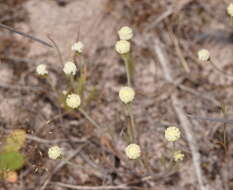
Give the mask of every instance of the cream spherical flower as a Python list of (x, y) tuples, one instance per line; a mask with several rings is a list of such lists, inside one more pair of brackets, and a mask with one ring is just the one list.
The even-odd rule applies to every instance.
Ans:
[(43, 76), (43, 75), (47, 75), (48, 73), (47, 66), (45, 64), (41, 64), (37, 66), (36, 69), (37, 74)]
[(130, 50), (130, 43), (128, 41), (124, 40), (120, 40), (116, 42), (115, 46), (115, 50), (120, 54), (125, 54), (129, 52)]
[(229, 16), (233, 17), (233, 3), (230, 3), (227, 8), (227, 12)]
[(180, 151), (176, 151), (173, 156), (175, 161), (178, 162), (178, 161), (182, 161), (184, 158), (184, 154)]
[(72, 45), (72, 50), (78, 52), (78, 53), (82, 53), (83, 51), (84, 46), (82, 42), (80, 41), (77, 42)]
[(122, 87), (119, 92), (119, 96), (120, 100), (126, 104), (132, 102), (135, 96), (135, 92), (133, 88), (129, 87)]
[(181, 134), (179, 129), (177, 127), (171, 126), (173, 127), (168, 127), (165, 131), (165, 137), (167, 140), (171, 142), (176, 141), (180, 138)]
[(122, 27), (118, 32), (119, 38), (122, 40), (130, 40), (133, 36), (133, 31), (130, 27), (126, 26)]
[(76, 65), (72, 62), (68, 61), (70, 62), (66, 62), (64, 66), (63, 70), (66, 75), (75, 75), (77, 70), (77, 69)]
[(206, 49), (202, 49), (198, 51), (198, 57), (200, 61), (208, 61), (210, 58), (210, 54), (208, 50)]
[(69, 94), (66, 99), (66, 104), (70, 107), (74, 109), (79, 107), (81, 103), (81, 100), (79, 95), (77, 94)]
[(50, 159), (55, 159), (59, 158), (62, 154), (62, 151), (60, 147), (56, 146), (51, 146), (53, 147), (50, 147), (48, 151), (48, 155)]
[(141, 154), (141, 150), (139, 145), (135, 144), (131, 144), (129, 145), (125, 148), (125, 150), (126, 156), (130, 159), (135, 159), (139, 158)]

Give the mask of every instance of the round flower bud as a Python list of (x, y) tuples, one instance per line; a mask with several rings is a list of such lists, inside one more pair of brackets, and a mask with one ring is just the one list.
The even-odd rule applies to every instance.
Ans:
[(120, 100), (126, 104), (132, 102), (135, 96), (135, 92), (133, 88), (129, 87), (122, 87), (119, 92), (119, 96)]
[(184, 154), (180, 151), (176, 151), (173, 156), (175, 161), (178, 162), (178, 161), (182, 161), (184, 157)]
[(130, 43), (128, 41), (124, 40), (119, 40), (121, 41), (117, 41), (115, 45), (115, 50), (120, 54), (125, 54), (129, 52), (130, 50)]
[(233, 3), (230, 3), (227, 8), (227, 13), (229, 16), (233, 17)]
[(210, 55), (208, 50), (206, 49), (202, 49), (198, 51), (198, 57), (200, 61), (208, 61), (210, 59)]
[(81, 103), (81, 100), (79, 95), (77, 94), (69, 94), (66, 99), (66, 104), (70, 107), (74, 109), (79, 107)]
[(48, 155), (50, 159), (55, 159), (59, 158), (62, 154), (62, 151), (60, 147), (56, 146), (51, 146), (53, 147), (50, 147), (48, 151)]
[(168, 127), (165, 131), (165, 137), (168, 141), (172, 142), (177, 141), (180, 137), (181, 134), (179, 129), (177, 127), (171, 126), (173, 127)]
[(135, 144), (131, 144), (129, 145), (125, 148), (125, 150), (126, 156), (130, 159), (135, 159), (139, 158), (141, 154), (141, 150), (139, 145)]
[(63, 70), (66, 75), (75, 75), (77, 70), (76, 65), (72, 62), (66, 62), (64, 66)]
[(130, 40), (133, 36), (133, 31), (130, 27), (126, 26), (122, 27), (118, 32), (119, 38), (122, 40)]
[(43, 76), (48, 74), (47, 66), (45, 64), (41, 64), (37, 66), (36, 69), (37, 74)]
[(79, 42), (73, 44), (72, 46), (72, 50), (78, 52), (78, 53), (82, 53), (83, 51), (84, 46), (82, 42), (81, 41), (77, 41)]

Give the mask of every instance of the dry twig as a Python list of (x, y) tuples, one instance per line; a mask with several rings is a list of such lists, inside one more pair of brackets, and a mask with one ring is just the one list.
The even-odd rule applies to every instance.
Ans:
[(35, 41), (48, 47), (53, 48), (53, 46), (46, 42), (42, 40), (31, 35), (27, 34), (26, 33), (15, 30), (15, 29), (8, 26), (0, 23), (0, 27), (6, 29), (11, 32), (18, 34), (30, 39)]
[(66, 184), (58, 182), (54, 182), (50, 184), (54, 184), (54, 185), (67, 188), (79, 190), (100, 190), (107, 189), (105, 190), (116, 189), (132, 189), (132, 187), (127, 186), (123, 185), (115, 186), (81, 186)]
[(27, 139), (41, 143), (46, 144), (56, 144), (62, 142), (66, 142), (72, 140), (74, 142), (83, 143), (87, 142), (87, 139), (83, 139), (73, 138), (72, 137), (69, 139), (60, 139), (50, 140), (39, 138), (39, 137), (27, 134)]

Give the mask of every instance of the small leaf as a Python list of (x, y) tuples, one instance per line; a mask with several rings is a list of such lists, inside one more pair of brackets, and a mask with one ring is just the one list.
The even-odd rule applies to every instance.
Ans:
[(26, 134), (24, 130), (17, 129), (17, 130), (12, 131), (10, 135), (6, 137), (5, 144), (3, 148), (4, 151), (17, 151), (21, 148), (22, 148), (25, 143), (26, 139)]
[(80, 74), (81, 72), (80, 77), (78, 80), (77, 87), (78, 85), (77, 89), (77, 93), (82, 97), (83, 97), (83, 95), (86, 85), (86, 77), (84, 71), (85, 71), (83, 66), (82, 68), (81, 66), (81, 69)]
[(13, 171), (18, 169), (22, 167), (24, 163), (24, 158), (22, 154), (21, 153), (12, 151), (13, 152), (1, 152), (0, 155), (0, 170), (9, 170)]

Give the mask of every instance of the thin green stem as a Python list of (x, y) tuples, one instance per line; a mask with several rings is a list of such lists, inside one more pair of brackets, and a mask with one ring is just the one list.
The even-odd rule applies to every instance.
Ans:
[(74, 89), (74, 75), (70, 75), (70, 85), (71, 89)]
[(75, 164), (72, 162), (68, 160), (63, 160), (66, 164), (79, 168), (83, 168), (79, 166), (80, 165)]
[(86, 168), (78, 164), (76, 164), (68, 160), (64, 159), (61, 160), (63, 161), (67, 164), (73, 167), (75, 167), (81, 169), (86, 169)]
[(172, 151), (174, 155), (176, 149), (175, 142), (172, 142)]
[(127, 80), (128, 86), (131, 86), (132, 84), (131, 79), (132, 81), (133, 69), (133, 63), (131, 58), (129, 54), (125, 54), (127, 55), (123, 55), (122, 57), (124, 61), (126, 69), (127, 76)]
[(85, 67), (86, 67), (83, 62), (81, 58), (80, 71), (80, 76), (78, 80), (77, 81), (77, 91), (78, 93), (81, 97), (82, 99), (84, 91), (86, 87), (86, 83), (85, 72)]
[[(127, 130), (129, 137), (131, 143), (135, 141), (137, 138), (136, 129), (134, 119), (134, 117), (132, 109), (132, 104), (130, 103), (131, 104), (127, 104), (127, 107), (128, 113), (130, 117), (130, 124), (127, 129)], [(129, 54), (126, 54), (122, 56), (123, 59), (125, 64), (127, 76), (127, 80), (128, 86), (132, 86), (132, 81), (131, 83), (133, 72), (133, 63), (131, 58)]]
[(144, 169), (146, 167), (144, 162), (141, 158), (138, 160), (140, 164), (142, 169)]
[(216, 64), (211, 60), (209, 61), (214, 68), (215, 69), (219, 72), (223, 74), (224, 75), (226, 75), (230, 77), (233, 77), (233, 74), (227, 73), (222, 70), (216, 66)]
[(141, 164), (142, 162), (142, 166), (144, 166), (141, 168), (146, 168), (146, 169), (149, 173), (151, 170), (150, 169), (150, 165), (148, 157), (148, 155), (142, 154), (140, 158), (139, 157)]
[(173, 158), (175, 151), (175, 142), (172, 142), (172, 148), (171, 152), (172, 152), (170, 160), (168, 164), (167, 170), (170, 171), (173, 167)]
[(233, 28), (233, 17), (231, 15), (230, 20), (230, 24)]
[(131, 82), (129, 70), (128, 65), (126, 60), (125, 62), (124, 60), (127, 74), (127, 80), (128, 86), (131, 86)]
[(105, 126), (101, 126), (93, 119), (89, 116), (87, 112), (86, 112), (81, 108), (79, 108), (79, 110), (84, 116), (88, 121), (101, 131), (101, 135), (107, 131), (108, 133), (111, 137), (113, 140), (114, 134), (114, 133), (112, 129), (108, 126), (107, 127)]
[(227, 138), (226, 126), (227, 128), (226, 123), (224, 123), (223, 133), (223, 137), (224, 147), (226, 147), (226, 142), (227, 144), (226, 140), (227, 142), (226, 138), (227, 140), (226, 136)]
[(137, 137), (136, 133), (136, 129), (134, 120), (134, 116), (132, 110), (132, 104), (130, 103), (131, 104), (127, 104), (127, 107), (130, 118), (130, 127), (128, 127), (128, 133), (130, 138), (130, 142), (136, 141), (134, 140), (138, 138), (135, 137)]
[(81, 108), (79, 108), (79, 110), (85, 117), (85, 118), (97, 128), (101, 128), (101, 126), (96, 122), (95, 121), (95, 120), (91, 118), (88, 114), (89, 113), (87, 113)]
[(68, 91), (73, 91), (74, 87), (74, 75), (70, 74), (71, 75), (66, 75), (66, 77), (68, 81), (67, 85), (68, 83)]
[(53, 84), (50, 78), (48, 77), (47, 76), (47, 80), (50, 86), (57, 96), (58, 94), (59, 96), (58, 90), (56, 88)]
[(49, 40), (53, 43), (53, 45), (55, 48), (57, 55), (58, 55), (59, 63), (63, 66), (64, 61), (63, 60), (62, 54), (56, 42), (48, 35), (49, 36), (47, 36)]
[[(228, 124), (224, 123), (223, 130), (223, 141), (225, 152), (227, 151), (227, 132), (226, 127), (227, 129), (227, 125)], [(227, 113), (225, 105), (223, 104), (221, 109), (224, 116), (224, 119), (227, 119)]]

